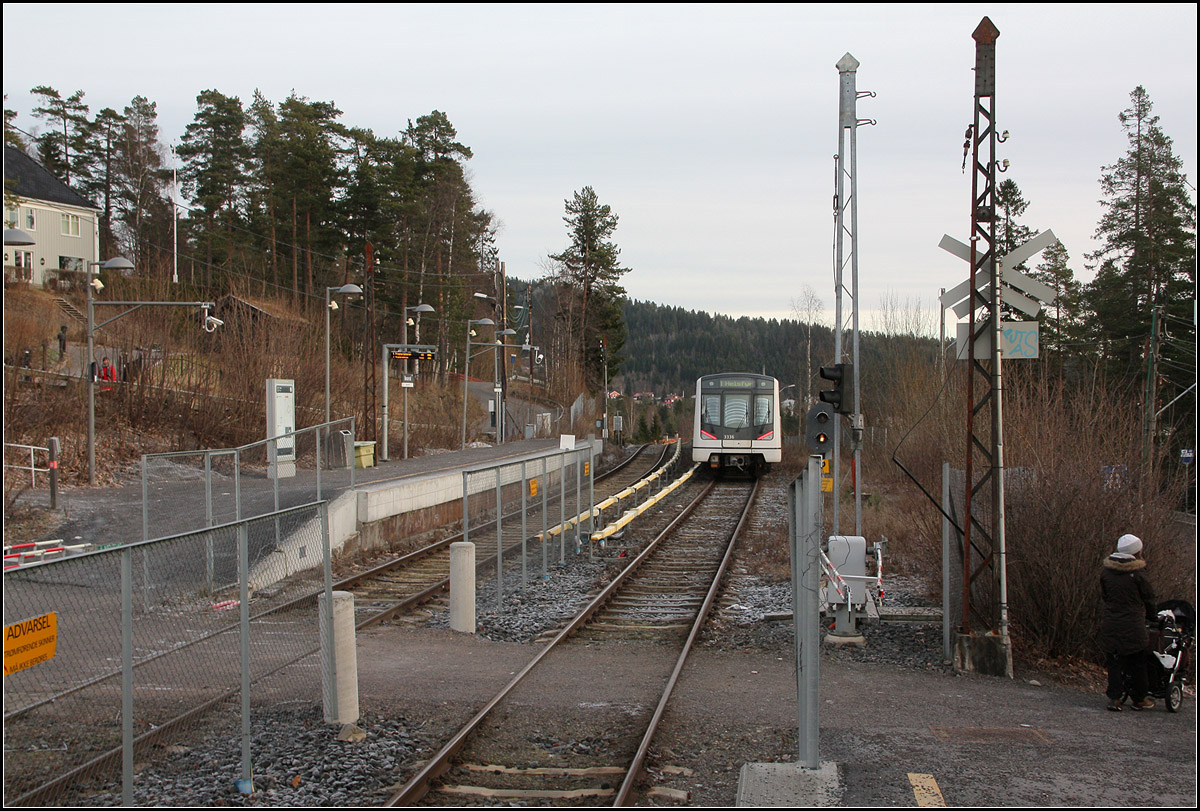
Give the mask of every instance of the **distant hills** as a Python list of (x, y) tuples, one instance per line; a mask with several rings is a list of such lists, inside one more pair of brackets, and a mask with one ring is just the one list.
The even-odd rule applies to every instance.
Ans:
[[(622, 371), (624, 392), (652, 391), (661, 398), (671, 393), (692, 394), (697, 377), (723, 371), (745, 371), (775, 376), (784, 385), (801, 382), (804, 377), (808, 325), (792, 319), (735, 318), (649, 302), (626, 299), (621, 306), (628, 334), (623, 353), (626, 358)], [(916, 355), (933, 364), (937, 359), (937, 340), (863, 332), (860, 336), (860, 372), (865, 386), (894, 367), (895, 354)], [(811, 375), (815, 378), (817, 367), (834, 363), (834, 333), (829, 326), (812, 326)], [(848, 353), (851, 337), (847, 330), (842, 340)], [(883, 388), (893, 381), (877, 380)]]

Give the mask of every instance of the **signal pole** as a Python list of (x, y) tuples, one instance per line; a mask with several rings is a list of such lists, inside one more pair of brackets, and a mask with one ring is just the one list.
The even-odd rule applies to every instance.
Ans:
[[(861, 446), (863, 430), (859, 381), (858, 233), (857, 222), (857, 127), (863, 124), (875, 124), (873, 119), (857, 119), (856, 102), (859, 97), (875, 97), (873, 92), (859, 92), (856, 88), (856, 71), (860, 63), (848, 52), (835, 65), (839, 72), (839, 123), (838, 152), (835, 157), (836, 175), (835, 217), (836, 221), (835, 304), (835, 365), (847, 362), (843, 346), (843, 297), (847, 293), (844, 272), (849, 263), (850, 281), (852, 352), (849, 361), (853, 368), (853, 403), (850, 415), (854, 473), (855, 509), (855, 535), (862, 535), (861, 486)], [(832, 534), (839, 534), (840, 510), (839, 499), (840, 481), (841, 419), (834, 419), (831, 468), (833, 484)], [(849, 139), (849, 155), (846, 150), (847, 135)]]

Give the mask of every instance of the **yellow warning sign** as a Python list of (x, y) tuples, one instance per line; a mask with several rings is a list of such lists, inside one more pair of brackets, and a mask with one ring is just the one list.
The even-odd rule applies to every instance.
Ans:
[(583, 473), (584, 477), (588, 477), (590, 474), (590, 463), (585, 461), (583, 468)]
[(4, 637), (4, 676), (10, 675), (49, 660), (55, 656), (57, 639), (57, 615), (55, 611), (31, 619), (5, 626)]
[(538, 480), (532, 477), (529, 481), (529, 497), (536, 497), (537, 493), (538, 485)]
[(833, 479), (826, 477), (822, 477), (821, 482), (821, 492), (833, 492)]

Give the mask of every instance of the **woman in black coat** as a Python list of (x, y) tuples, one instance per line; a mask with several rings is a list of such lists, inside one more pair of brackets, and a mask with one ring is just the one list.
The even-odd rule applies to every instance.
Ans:
[(1101, 587), (1104, 603), (1104, 614), (1100, 632), (1100, 640), (1108, 668), (1108, 686), (1106, 692), (1109, 710), (1120, 711), (1127, 686), (1135, 710), (1154, 708), (1154, 701), (1149, 696), (1145, 657), (1148, 647), (1147, 620), (1154, 617), (1155, 599), (1153, 590), (1144, 572), (1146, 562), (1141, 558), (1142, 540), (1128, 533), (1118, 540), (1117, 551), (1105, 559), (1101, 576)]

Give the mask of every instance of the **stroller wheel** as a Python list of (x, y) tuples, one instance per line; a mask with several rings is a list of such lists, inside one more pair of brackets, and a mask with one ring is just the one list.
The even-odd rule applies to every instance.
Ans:
[(1166, 698), (1166, 706), (1169, 712), (1178, 712), (1182, 703), (1182, 687), (1180, 682), (1176, 681), (1171, 683), (1168, 687)]

